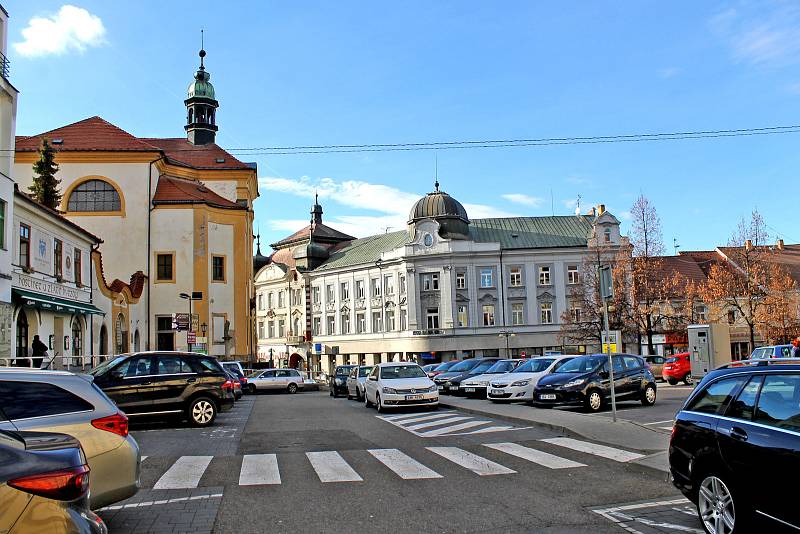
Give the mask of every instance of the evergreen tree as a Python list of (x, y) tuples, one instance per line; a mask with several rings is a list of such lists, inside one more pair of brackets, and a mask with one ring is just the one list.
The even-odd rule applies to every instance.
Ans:
[(53, 209), (58, 209), (62, 196), (59, 186), (61, 181), (55, 177), (59, 167), (55, 160), (56, 151), (46, 138), (42, 138), (42, 143), (39, 149), (39, 159), (34, 163), (33, 168), (34, 172), (33, 183), (29, 190), (33, 198), (40, 203)]

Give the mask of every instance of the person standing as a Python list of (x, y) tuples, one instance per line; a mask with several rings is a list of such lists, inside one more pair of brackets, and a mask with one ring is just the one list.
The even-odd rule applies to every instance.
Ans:
[(47, 351), (48, 347), (40, 340), (39, 335), (35, 335), (31, 346), (32, 352), (32, 366), (35, 368), (40, 368), (42, 364), (43, 358), (47, 355)]
[(790, 355), (791, 358), (796, 358), (800, 359), (800, 337), (794, 339), (791, 343), (792, 347)]

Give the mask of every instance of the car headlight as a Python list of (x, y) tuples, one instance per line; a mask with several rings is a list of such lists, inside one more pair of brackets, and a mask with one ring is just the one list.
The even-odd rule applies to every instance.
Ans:
[(480, 384), (477, 382), (463, 382), (462, 385), (467, 386), (476, 386)]
[(432, 392), (437, 392), (438, 390), (438, 386), (436, 385), (434, 385), (429, 388), (428, 388), (427, 392), (431, 393)]
[(487, 387), (488, 385), (488, 381), (481, 381), (477, 383), (479, 384), (478, 385), (482, 387)]
[(453, 385), (452, 382), (448, 381), (447, 380), (446, 385), (449, 387)]
[(518, 387), (527, 386), (530, 382), (530, 380), (522, 380), (514, 382), (510, 385), (513, 387)]
[(561, 386), (564, 388), (575, 387), (584, 385), (586, 383), (587, 379), (583, 378), (578, 378), (580, 379), (575, 379), (566, 383)]
[(387, 387), (383, 387), (382, 390), (383, 393), (388, 394), (397, 394), (397, 393), (396, 389)]
[(336, 384), (343, 384), (344, 382), (344, 380), (340, 378), (336, 378), (335, 381)]

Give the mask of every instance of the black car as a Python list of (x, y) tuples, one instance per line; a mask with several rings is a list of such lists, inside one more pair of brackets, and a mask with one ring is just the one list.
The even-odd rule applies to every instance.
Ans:
[[(782, 524), (800, 530), (800, 512), (796, 496), (797, 476), (800, 472), (800, 360), (782, 361), (761, 360), (756, 362), (737, 362), (711, 372), (700, 382), (677, 415), (674, 425), (669, 450), (669, 461), (673, 482), (696, 506), (705, 530), (710, 533), (772, 532)], [(766, 529), (760, 530), (755, 522), (768, 523)]]
[[(466, 359), (454, 365), (447, 371), (436, 375), (433, 379), (437, 385), (440, 393), (455, 394), (458, 390), (461, 379), (469, 374), (475, 368), (487, 362), (490, 364), (485, 367), (487, 369), (500, 358), (473, 358), (471, 359)], [(455, 384), (452, 380), (456, 380)]]
[(506, 359), (490, 360), (488, 359), (483, 362), (464, 375), (452, 378), (449, 381), (453, 388), (458, 387), (453, 393), (457, 395), (463, 395), (467, 397), (487, 398), (488, 379), (478, 384), (474, 379), (482, 375), (491, 375), (498, 376), (512, 371), (518, 364), (520, 360)]
[(207, 426), (212, 424), (218, 412), (229, 410), (234, 404), (233, 384), (219, 362), (215, 357), (196, 353), (170, 352), (144, 352), (117, 356), (90, 371), (95, 383), (129, 416), (167, 415), (172, 414), (186, 417), (194, 426)]
[[(550, 374), (541, 378), (534, 390), (533, 399), (534, 405), (542, 407), (553, 406), (583, 406), (589, 411), (596, 412), (601, 410), (611, 397), (611, 385), (607, 354), (596, 354), (577, 357), (569, 361)], [(615, 395), (615, 400), (639, 400), (645, 406), (653, 405), (656, 401), (657, 390), (654, 377), (641, 356), (625, 354), (612, 354)]]
[(334, 374), (330, 377), (329, 386), (331, 396), (336, 397), (341, 393), (342, 394), (347, 395), (347, 379), (352, 369), (359, 366), (355, 365), (342, 365), (336, 367)]

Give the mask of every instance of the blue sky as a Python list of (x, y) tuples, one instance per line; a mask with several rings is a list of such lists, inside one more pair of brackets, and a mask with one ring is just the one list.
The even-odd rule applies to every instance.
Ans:
[[(200, 26), (206, 31), (207, 64), (220, 102), (218, 143), (226, 148), (606, 135), (651, 132), (706, 130), (800, 124), (800, 5), (796, 2), (635, 1), (593, 2), (343, 2), (78, 1), (64, 9), (64, 1), (4, 1), (11, 15), (9, 45), (13, 82), (20, 91), (17, 134), (33, 134), (96, 114), (139, 136), (183, 136), (185, 90), (197, 66)], [(257, 155), (240, 158), (258, 162), (261, 193), (255, 211), (264, 243), (271, 243), (306, 224), (315, 189), (319, 191), (328, 224), (359, 236), (402, 227), (414, 199), (432, 189), (435, 156), (442, 188), (464, 203), (471, 216), (572, 214), (579, 194), (584, 208), (601, 201), (623, 220), (637, 195), (646, 194), (659, 210), (668, 252), (675, 237), (683, 250), (713, 247), (728, 240), (739, 218), (759, 208), (774, 236), (800, 243), (800, 208), (797, 198), (800, 133), (779, 135), (681, 141), (488, 149), (303, 155)]]

